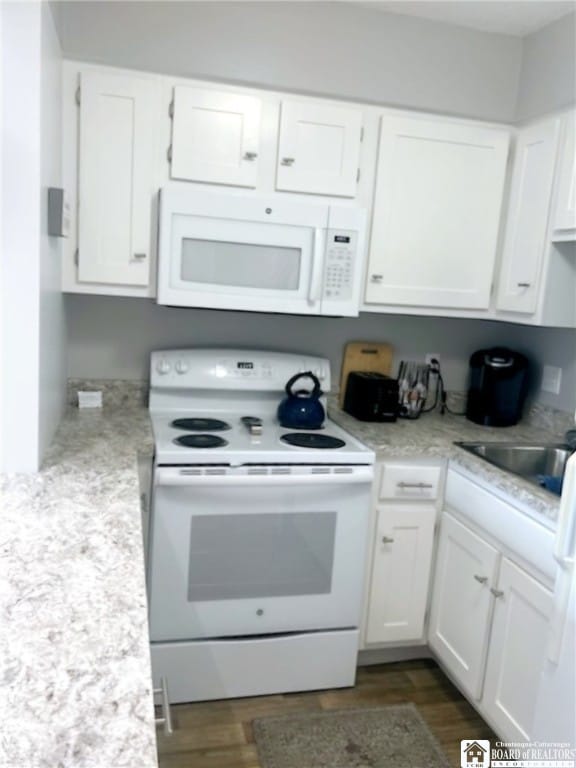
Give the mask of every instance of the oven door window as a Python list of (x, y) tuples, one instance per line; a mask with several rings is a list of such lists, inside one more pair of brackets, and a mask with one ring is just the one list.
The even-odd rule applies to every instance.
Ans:
[(194, 602), (323, 594), (331, 592), (336, 526), (336, 512), (301, 512), (267, 516), (259, 515), (200, 515), (191, 518), (188, 584), (188, 601)]

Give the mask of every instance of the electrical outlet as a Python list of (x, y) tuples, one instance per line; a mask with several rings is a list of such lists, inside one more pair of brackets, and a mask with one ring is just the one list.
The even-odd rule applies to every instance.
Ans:
[(541, 390), (554, 394), (559, 394), (561, 388), (562, 368), (554, 366), (544, 365), (543, 370), (541, 384)]
[(434, 358), (438, 363), (439, 366), (440, 362), (441, 362), (440, 358), (440, 354), (438, 353), (429, 353), (425, 355), (425, 363), (431, 366), (431, 362)]

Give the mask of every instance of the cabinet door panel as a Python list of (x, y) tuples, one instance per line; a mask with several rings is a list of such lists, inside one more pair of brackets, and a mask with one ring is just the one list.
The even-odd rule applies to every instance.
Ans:
[(492, 602), (490, 587), (494, 585), (498, 559), (497, 551), (465, 526), (446, 513), (443, 517), (433, 589), (429, 636), (430, 646), (467, 693), (475, 699), (480, 699), (489, 632), (489, 624)]
[(381, 507), (379, 513), (373, 567), (366, 639), (367, 643), (379, 643), (395, 641), (418, 641), (423, 639), (424, 623), (427, 602), (434, 537), (435, 509), (429, 506), (416, 507)]
[(152, 80), (93, 72), (84, 72), (81, 77), (80, 137), (79, 155), (79, 248), (78, 281), (139, 286), (146, 286), (150, 280), (151, 233), (151, 212), (154, 190), (154, 171), (156, 123), (159, 105), (157, 83)]
[(362, 124), (362, 113), (358, 110), (319, 104), (284, 101), (281, 108), (280, 138), (276, 188), (280, 190), (350, 197), (354, 197), (356, 192)]
[(257, 183), (261, 108), (261, 101), (254, 97), (226, 92), (220, 92), (177, 85), (174, 89), (171, 178), (248, 187), (255, 187)]
[(485, 309), (489, 307), (504, 185), (509, 138), (505, 131), (462, 125), (405, 118), (382, 117), (382, 122), (366, 298), (367, 303), (474, 309)]
[(537, 307), (541, 269), (547, 238), (550, 203), (559, 136), (559, 119), (553, 119), (527, 128), (520, 132), (516, 148), (504, 245), (498, 295), (497, 308), (511, 312), (534, 313)]
[(553, 239), (576, 239), (576, 113), (572, 112), (565, 119), (561, 165), (559, 169), (559, 181), (557, 201), (554, 222), (554, 230), (558, 233)]
[(507, 559), (503, 559), (497, 590), (503, 594), (496, 598), (490, 648), (488, 659), (482, 708), (496, 725), (501, 736), (510, 741), (532, 741), (532, 727), (541, 675), (544, 668), (549, 622), (553, 605), (552, 593)]

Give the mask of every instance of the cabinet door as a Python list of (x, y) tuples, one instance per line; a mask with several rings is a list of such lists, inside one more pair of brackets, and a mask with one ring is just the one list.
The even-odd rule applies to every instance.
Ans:
[(429, 644), (446, 667), (469, 695), (475, 699), (480, 699), (489, 632), (489, 622), (493, 599), (489, 588), (495, 584), (498, 556), (496, 550), (464, 525), (445, 513), (443, 517), (433, 589), (429, 634)]
[(534, 313), (537, 307), (541, 267), (547, 240), (548, 222), (560, 123), (557, 118), (528, 127), (520, 132), (516, 147), (503, 252), (497, 304), (498, 309), (514, 312)]
[(552, 593), (507, 559), (503, 559), (495, 600), (494, 617), (486, 673), (484, 694), (482, 707), (500, 735), (507, 741), (531, 741), (533, 736), (532, 728), (541, 676), (545, 663), (549, 624), (553, 603)]
[(86, 282), (138, 286), (149, 284), (152, 229), (151, 212), (154, 194), (154, 166), (156, 147), (156, 129), (159, 106), (158, 88), (155, 80), (115, 74), (84, 72), (81, 76), (79, 163), (79, 226), (78, 281)]
[(360, 110), (313, 103), (282, 101), (276, 189), (281, 190), (349, 197), (356, 196), (362, 125), (362, 114)]
[(563, 145), (559, 170), (558, 193), (554, 220), (555, 240), (576, 239), (576, 113), (572, 112), (564, 119), (564, 126)]
[(367, 643), (381, 643), (395, 641), (417, 641), (423, 639), (424, 623), (428, 594), (436, 515), (434, 507), (424, 506), (384, 506), (379, 509), (373, 566), (366, 639)]
[(509, 140), (507, 131), (473, 126), (405, 118), (382, 117), (366, 298), (366, 303), (486, 310), (489, 306), (501, 211)]
[(174, 87), (171, 174), (171, 178), (248, 187), (255, 187), (257, 183), (261, 107), (261, 101), (255, 97), (227, 92), (220, 92), (183, 86)]

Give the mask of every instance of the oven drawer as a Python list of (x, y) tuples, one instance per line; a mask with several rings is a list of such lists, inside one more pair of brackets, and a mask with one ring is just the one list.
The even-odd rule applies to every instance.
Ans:
[(441, 477), (441, 468), (437, 466), (429, 466), (410, 463), (384, 463), (382, 469), (379, 490), (379, 499), (404, 499), (412, 501), (419, 500), (434, 500), (438, 497)]
[(352, 686), (355, 681), (359, 637), (358, 630), (345, 630), (336, 632), (318, 632), (307, 634), (294, 634), (271, 637), (236, 638), (229, 640), (214, 640), (172, 643), (151, 643), (153, 679), (167, 678), (171, 703), (176, 703), (261, 695)]

